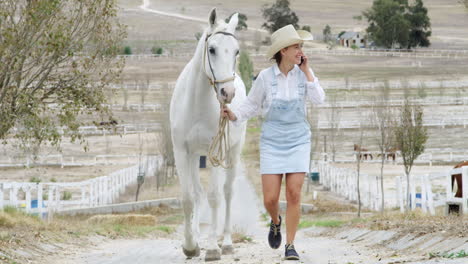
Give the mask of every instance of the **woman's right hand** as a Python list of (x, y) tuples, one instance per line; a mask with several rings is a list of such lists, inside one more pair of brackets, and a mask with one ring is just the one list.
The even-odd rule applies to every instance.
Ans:
[(236, 121), (237, 119), (236, 115), (230, 110), (228, 106), (224, 105), (222, 109), (221, 110), (221, 115), (223, 118), (228, 117), (229, 120), (232, 121)]

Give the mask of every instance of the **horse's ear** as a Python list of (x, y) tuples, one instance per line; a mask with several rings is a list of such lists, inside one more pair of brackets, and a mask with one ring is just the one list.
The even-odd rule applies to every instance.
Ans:
[(228, 28), (227, 28), (229, 32), (234, 33), (236, 28), (238, 24), (238, 13), (236, 13), (232, 15), (228, 25)]
[(216, 27), (217, 21), (216, 7), (214, 8), (210, 11), (209, 20), (209, 24), (212, 29)]

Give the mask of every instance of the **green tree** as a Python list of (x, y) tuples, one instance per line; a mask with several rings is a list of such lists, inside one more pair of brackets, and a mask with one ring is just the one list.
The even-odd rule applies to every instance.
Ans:
[(125, 36), (125, 29), (117, 20), (117, 7), (114, 0), (40, 0), (30, 1), (4, 0), (0, 2), (0, 76), (0, 139), (6, 139), (14, 126), (15, 136), (22, 141), (29, 141), (38, 144), (49, 142), (57, 147), (63, 134), (61, 127), (70, 135), (72, 142), (79, 138), (83, 143), (83, 138), (77, 131), (83, 123), (83, 118), (78, 119), (79, 115), (94, 115), (111, 120), (112, 115), (109, 109), (102, 106), (106, 99), (103, 89), (119, 75), (123, 66), (123, 60), (116, 60), (120, 44)]
[(299, 28), (298, 21), (299, 23), (299, 19), (295, 12), (290, 9), (290, 2), (287, 0), (277, 0), (273, 5), (269, 6), (267, 4), (262, 7), (262, 14), (266, 21), (262, 26), (264, 28), (271, 32), (271, 33), (291, 23), (296, 29)]
[(409, 42), (409, 35), (410, 25), (405, 16), (405, 12), (407, 5), (407, 0), (375, 0), (372, 7), (363, 13), (363, 16), (367, 18), (369, 25), (367, 29), (367, 32), (372, 40), (379, 46), (383, 46), (387, 48), (407, 47)]
[[(409, 203), (410, 181), (410, 172), (416, 158), (424, 152), (426, 142), (428, 138), (427, 132), (427, 128), (423, 126), (423, 111), (419, 105), (411, 104), (407, 97), (401, 109), (400, 116), (396, 122), (395, 133), (395, 141), (397, 146), (400, 150), (402, 156), (407, 182), (407, 192), (406, 194), (407, 200)], [(405, 208), (409, 209), (408, 203), (407, 203)]]
[[(242, 13), (238, 13), (238, 25), (236, 26), (236, 30), (240, 31), (241, 30), (247, 30), (248, 26), (246, 22), (248, 19), (246, 15)], [(225, 19), (225, 22), (227, 23), (229, 22), (231, 18), (235, 13), (234, 13), (229, 16), (229, 17)]]
[(302, 30), (306, 31), (311, 32), (311, 30), (310, 26), (306, 25), (304, 25), (303, 27), (302, 25)]
[(250, 58), (249, 54), (246, 50), (242, 50), (240, 53), (239, 58), (239, 71), (242, 79), (245, 85), (247, 94), (250, 90), (252, 85), (253, 69), (253, 64)]
[(327, 24), (323, 30), (323, 40), (326, 44), (327, 43), (332, 40), (332, 38), (331, 27)]
[(431, 34), (430, 27), (430, 19), (427, 14), (427, 8), (424, 7), (422, 0), (416, 0), (414, 5), (409, 5), (407, 0), (375, 0), (371, 8), (363, 12), (363, 16), (368, 20), (369, 24), (367, 31), (369, 36), (378, 46), (382, 46), (388, 48), (409, 48), (423, 46), (425, 47), (430, 45), (428, 38)]
[(460, 3), (464, 5), (467, 10), (468, 10), (468, 0), (459, 0)]
[(411, 49), (411, 47), (426, 47), (430, 46), (430, 42), (428, 38), (431, 36), (431, 25), (430, 20), (427, 14), (428, 12), (427, 8), (423, 4), (422, 0), (416, 0), (415, 4), (409, 7), (409, 13), (405, 14), (407, 18), (410, 23), (410, 28), (409, 36), (408, 49)]

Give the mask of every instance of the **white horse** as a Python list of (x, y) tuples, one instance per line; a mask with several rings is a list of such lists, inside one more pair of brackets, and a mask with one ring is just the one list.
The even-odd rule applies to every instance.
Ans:
[[(194, 56), (186, 66), (177, 80), (170, 107), (170, 119), (173, 145), (176, 165), (182, 190), (182, 205), (185, 217), (184, 230), (185, 240), (182, 245), (184, 254), (188, 257), (199, 256), (200, 252), (199, 243), (199, 215), (200, 205), (203, 189), (200, 183), (198, 164), (200, 155), (207, 155), (210, 143), (218, 130), (218, 122), (220, 115), (220, 103), (230, 103), (237, 106), (246, 96), (245, 87), (241, 79), (235, 72), (236, 60), (239, 50), (239, 43), (234, 35), (238, 20), (238, 14), (233, 15), (228, 24), (216, 20), (216, 9), (212, 9), (209, 16), (209, 23), (198, 43)], [(224, 188), (224, 195), (226, 207), (222, 254), (229, 254), (233, 252), (231, 233), (230, 215), (233, 180), (238, 171), (238, 164), (241, 151), (244, 141), (246, 126), (233, 126), (229, 123), (231, 147), (228, 151), (229, 163), (233, 165), (230, 169), (212, 168), (209, 189), (207, 197), (211, 210), (211, 225), (205, 261), (221, 259), (221, 250), (217, 243), (217, 219), (220, 202), (219, 179), (225, 171), (226, 177)]]

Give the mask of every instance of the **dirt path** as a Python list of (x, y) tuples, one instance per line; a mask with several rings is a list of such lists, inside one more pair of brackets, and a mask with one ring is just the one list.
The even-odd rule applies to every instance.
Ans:
[[(153, 239), (128, 239), (96, 241), (93, 245), (85, 247), (68, 249), (39, 263), (44, 264), (112, 264), (183, 263), (200, 263), (204, 262), (205, 251), (209, 227), (208, 222), (209, 217), (208, 204), (202, 203), (201, 234), (200, 244), (202, 251), (199, 257), (188, 260), (182, 253), (181, 244), (183, 237), (182, 225), (169, 238)], [(267, 243), (267, 238), (268, 229), (265, 221), (260, 220), (261, 206), (254, 189), (251, 184), (245, 177), (245, 168), (242, 168), (241, 173), (234, 183), (233, 210), (232, 223), (234, 232), (244, 234), (251, 238), (251, 242), (234, 243), (235, 253), (231, 255), (223, 255), (220, 261), (212, 262), (221, 264), (236, 263), (255, 264), (260, 263), (271, 264), (287, 262), (283, 260), (284, 254), (283, 247), (277, 250), (270, 249)], [(395, 252), (383, 247), (370, 247), (355, 243), (349, 243), (332, 235), (328, 236), (317, 236), (314, 227), (298, 231), (295, 243), (297, 249), (301, 257), (300, 263), (322, 264), (379, 263), (417, 263), (421, 264), (442, 263), (458, 264), (465, 263), (466, 259), (462, 260), (423, 261), (418, 262), (423, 256), (402, 256), (400, 252)], [(219, 235), (222, 230), (218, 230)]]
[[(200, 22), (204, 24), (208, 22), (206, 18), (201, 18), (174, 13), (165, 12), (154, 9), (149, 7), (150, 5), (150, 0), (143, 0), (143, 4), (140, 7), (143, 11), (152, 13), (160, 15), (168, 16), (181, 19), (193, 21), (198, 22)], [(264, 32), (268, 32), (266, 31), (267, 30), (249, 27), (248, 26), (248, 30), (255, 31)]]

